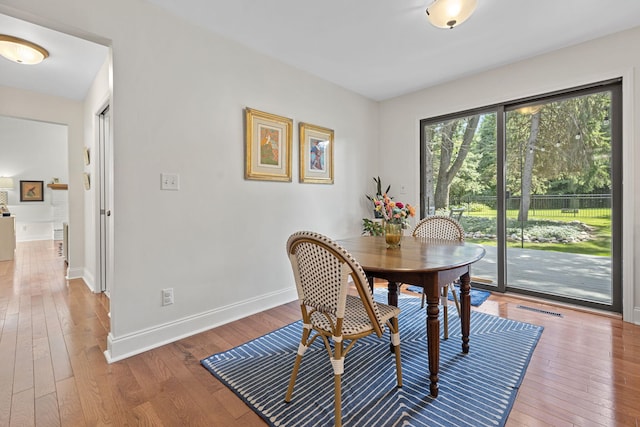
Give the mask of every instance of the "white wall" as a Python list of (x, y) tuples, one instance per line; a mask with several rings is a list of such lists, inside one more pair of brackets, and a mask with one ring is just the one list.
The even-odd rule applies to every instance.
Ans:
[[(2, 0), (6, 13), (25, 19), (28, 15), (38, 24), (56, 23), (53, 29), (69, 28), (113, 41), (113, 118), (115, 199), (114, 203), (115, 255), (114, 287), (111, 293), (111, 327), (107, 355), (112, 361), (143, 350), (294, 299), (295, 289), (285, 250), (286, 237), (300, 229), (312, 229), (336, 238), (360, 234), (361, 218), (369, 214), (364, 194), (372, 191), (371, 177), (377, 174), (378, 104), (190, 25), (146, 3), (121, 0), (108, 2), (87, 1)], [(293, 183), (244, 181), (243, 110), (246, 106), (295, 119)], [(297, 122), (302, 121), (335, 129), (335, 185), (298, 184)], [(181, 191), (160, 191), (160, 172), (180, 173)], [(175, 305), (161, 307), (161, 288), (175, 289)]]
[(623, 243), (624, 270), (623, 275), (623, 314), (625, 320), (640, 323), (640, 269), (633, 269), (638, 260), (633, 248), (640, 243), (640, 213), (636, 207), (634, 188), (640, 177), (640, 171), (634, 166), (640, 163), (640, 150), (633, 149), (640, 139), (640, 128), (636, 126), (635, 106), (640, 104), (640, 87), (637, 83), (640, 64), (640, 54), (637, 48), (640, 44), (640, 28), (631, 30), (547, 54), (404, 96), (381, 102), (380, 130), (381, 140), (394, 142), (381, 145), (381, 158), (386, 159), (380, 168), (380, 173), (393, 187), (406, 186), (409, 199), (419, 200), (419, 120), (460, 111), (618, 77), (623, 77), (623, 164), (623, 226), (624, 230)]
[(89, 174), (91, 184), (89, 190), (84, 189), (84, 205), (85, 219), (83, 232), (84, 236), (84, 268), (82, 276), (87, 286), (95, 292), (100, 292), (99, 285), (96, 280), (98, 276), (97, 268), (98, 263), (96, 246), (99, 238), (98, 223), (98, 175), (99, 171), (98, 166), (99, 157), (98, 150), (99, 133), (98, 116), (110, 102), (112, 90), (110, 83), (111, 58), (109, 54), (97, 75), (87, 94), (84, 104), (84, 146), (89, 149), (90, 165), (83, 165), (83, 171)]
[[(81, 163), (78, 159), (82, 159), (82, 103), (67, 99), (6, 87), (0, 86), (0, 115), (30, 119), (43, 122), (55, 123), (66, 126), (67, 136), (66, 142), (68, 173), (68, 195), (70, 232), (68, 277), (78, 277), (81, 271), (84, 247), (81, 233), (77, 233), (72, 229), (77, 226), (83, 226), (82, 183), (81, 178), (74, 178), (81, 174)], [(51, 171), (51, 177), (43, 177), (44, 180), (51, 179), (56, 171)], [(60, 172), (61, 177), (65, 178), (64, 172)], [(18, 197), (16, 191), (14, 190), (13, 196)], [(44, 199), (47, 200), (47, 192)], [(21, 212), (17, 211), (16, 215)]]
[[(4, 116), (0, 116), (0, 145), (1, 149), (0, 164), (0, 176), (11, 176), (14, 181), (14, 188), (8, 192), (8, 207), (12, 214), (16, 216), (16, 240), (20, 241), (53, 239), (54, 226), (61, 229), (61, 221), (55, 221), (54, 195), (58, 204), (61, 200), (59, 190), (53, 190), (45, 186), (56, 176), (62, 184), (68, 182), (67, 150), (67, 127), (63, 125)], [(43, 181), (43, 202), (20, 202), (20, 180), (33, 181)]]
[[(635, 47), (640, 40), (637, 30), (582, 45), (382, 103), (380, 114), (378, 104), (190, 25), (145, 2), (118, 0), (112, 2), (60, 0), (0, 0), (0, 9), (8, 14), (59, 30), (67, 29), (113, 43), (113, 116), (115, 156), (115, 255), (114, 288), (111, 294), (111, 330), (107, 355), (112, 361), (295, 298), (295, 290), (284, 248), (286, 238), (297, 229), (312, 229), (336, 238), (359, 234), (361, 218), (370, 214), (364, 194), (372, 192), (371, 176), (379, 175), (395, 188), (405, 185), (409, 204), (418, 202), (418, 121), (423, 118), (621, 75), (625, 75), (625, 192), (631, 191), (636, 178), (628, 164), (639, 160), (631, 147), (638, 136), (633, 124), (633, 107), (639, 96), (633, 86), (638, 59)], [(244, 181), (243, 109), (247, 106), (292, 118), (295, 122), (294, 155), (297, 159), (297, 123), (303, 121), (335, 129), (335, 185), (299, 184), (296, 159), (292, 183)], [(81, 110), (76, 112), (70, 123), (70, 158), (80, 156), (91, 125), (83, 122)], [(160, 172), (178, 172), (181, 176), (181, 191), (160, 191)], [(625, 199), (626, 230), (635, 231), (639, 223), (632, 197)], [(161, 307), (161, 289), (170, 287), (175, 289), (175, 305)], [(71, 176), (82, 176), (83, 166), (70, 164)], [(84, 197), (81, 181), (70, 180), (71, 186)], [(36, 100), (27, 100), (19, 108), (38, 108)], [(632, 253), (635, 240), (625, 245), (625, 257)], [(84, 212), (84, 206), (76, 206), (75, 212)], [(627, 297), (624, 307), (634, 307)]]

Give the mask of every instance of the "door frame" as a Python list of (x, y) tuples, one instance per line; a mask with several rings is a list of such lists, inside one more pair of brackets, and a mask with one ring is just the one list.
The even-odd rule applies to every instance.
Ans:
[[(497, 217), (497, 258), (496, 285), (489, 285), (481, 283), (474, 283), (474, 287), (501, 292), (507, 291), (534, 296), (566, 303), (575, 304), (577, 300), (568, 298), (511, 288), (507, 289), (506, 280), (506, 160), (506, 126), (505, 117), (508, 110), (547, 100), (572, 97), (581, 94), (595, 93), (610, 90), (612, 94), (612, 130), (611, 139), (612, 161), (612, 272), (611, 278), (612, 286), (612, 305), (606, 305), (581, 300), (581, 305), (592, 308), (603, 309), (624, 314), (623, 295), (629, 291), (628, 297), (633, 297), (633, 284), (628, 284), (633, 275), (622, 269), (631, 263), (623, 264), (623, 253), (629, 259), (633, 259), (633, 250), (627, 250), (633, 243), (632, 237), (622, 235), (624, 217), (630, 219), (628, 212), (623, 209), (633, 209), (623, 204), (623, 193), (628, 196), (633, 194), (628, 185), (622, 188), (623, 177), (629, 176), (624, 167), (624, 157), (631, 161), (629, 150), (623, 143), (624, 123), (632, 118), (628, 113), (623, 117), (630, 107), (622, 104), (625, 100), (622, 95), (625, 91), (625, 77), (610, 78), (602, 81), (488, 106), (419, 120), (420, 150), (420, 193), (421, 215), (426, 215), (425, 191), (427, 186), (424, 181), (423, 166), (426, 158), (425, 147), (425, 125), (474, 115), (496, 113), (496, 163), (497, 183), (496, 187)], [(630, 318), (629, 313), (624, 318)]]
[(502, 223), (499, 227), (499, 247), (505, 252), (499, 254), (498, 265), (500, 275), (498, 290), (502, 292), (511, 292), (543, 298), (571, 304), (575, 304), (575, 299), (523, 289), (517, 289), (507, 286), (506, 279), (506, 212), (505, 208), (506, 176), (506, 113), (515, 110), (534, 104), (538, 105), (543, 102), (550, 102), (609, 91), (611, 92), (611, 195), (612, 199), (611, 210), (611, 295), (612, 301), (611, 305), (582, 300), (579, 305), (618, 313), (622, 313), (623, 308), (622, 299), (622, 285), (623, 245), (622, 226), (623, 222), (622, 183), (623, 166), (622, 155), (623, 148), (622, 139), (623, 118), (622, 99), (622, 78), (617, 78), (596, 83), (503, 104), (501, 116), (502, 134), (496, 143), (503, 146), (498, 149), (500, 159), (498, 171), (504, 171), (498, 175), (503, 181), (500, 187), (503, 193), (498, 200), (504, 205), (498, 212), (498, 216), (502, 216)]
[[(112, 212), (113, 200), (113, 129), (112, 110), (109, 98), (101, 106), (96, 114), (97, 124), (96, 156), (95, 154), (96, 167), (95, 169), (96, 175), (94, 184), (96, 212), (96, 239), (95, 243), (96, 253), (96, 273), (97, 277), (96, 292), (101, 292), (108, 296), (113, 288), (113, 262), (114, 256)], [(108, 114), (107, 126), (105, 127), (104, 113)], [(105, 141), (104, 134), (105, 129), (107, 134)]]

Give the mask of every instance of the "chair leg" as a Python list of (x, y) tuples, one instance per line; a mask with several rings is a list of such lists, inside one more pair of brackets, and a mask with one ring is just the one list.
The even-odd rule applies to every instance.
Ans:
[(395, 339), (392, 334), (392, 343), (393, 343), (396, 362), (396, 371), (398, 388), (402, 388), (402, 369), (401, 365), (400, 344), (398, 317), (391, 318), (391, 325), (390, 332), (395, 335)]
[(443, 327), (444, 333), (444, 338), (445, 340), (448, 339), (448, 306), (444, 304), (443, 309), (444, 323)]
[(290, 402), (292, 398), (292, 395), (298, 371), (301, 363), (302, 357), (300, 354), (298, 354), (295, 361), (290, 380), (286, 394), (285, 398), (285, 402)]
[(335, 406), (334, 423), (335, 427), (342, 427), (341, 410), (341, 377), (344, 368), (343, 347), (343, 343), (340, 337), (340, 341), (334, 341), (334, 354), (332, 362), (334, 373), (334, 387), (335, 391), (334, 396), (334, 408)]
[(335, 394), (334, 398), (335, 406), (335, 416), (334, 414), (335, 422), (335, 427), (342, 427), (341, 412), (341, 375), (334, 375), (334, 380)]
[(444, 339), (448, 339), (448, 285), (441, 288), (441, 304), (443, 307), (443, 323)]
[(285, 402), (289, 402), (291, 401), (295, 383), (303, 355), (306, 349), (311, 330), (310, 328), (304, 328), (301, 340), (296, 358), (288, 387), (285, 398)]
[(450, 284), (449, 286), (453, 295), (454, 302), (457, 309), (458, 314), (460, 317), (460, 305), (455, 288), (453, 284)]

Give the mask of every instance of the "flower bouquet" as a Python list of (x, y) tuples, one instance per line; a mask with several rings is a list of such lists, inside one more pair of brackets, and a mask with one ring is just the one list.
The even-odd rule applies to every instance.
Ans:
[(398, 201), (394, 201), (384, 193), (381, 199), (374, 199), (375, 209), (376, 211), (381, 213), (383, 219), (388, 222), (401, 224), (406, 229), (408, 225), (408, 218), (415, 216), (415, 208), (412, 206)]
[(381, 213), (384, 222), (383, 224), (386, 243), (388, 248), (399, 248), (403, 229), (408, 227), (408, 218), (415, 216), (415, 208), (411, 205), (392, 200), (384, 193), (381, 200), (376, 198), (374, 201), (376, 211)]

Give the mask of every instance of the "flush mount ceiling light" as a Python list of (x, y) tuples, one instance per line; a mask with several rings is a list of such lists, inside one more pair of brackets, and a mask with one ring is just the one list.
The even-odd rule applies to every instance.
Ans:
[(48, 51), (40, 46), (26, 40), (12, 36), (0, 34), (0, 55), (14, 62), (22, 64), (37, 64), (49, 56)]
[(469, 18), (475, 9), (476, 7), (476, 0), (436, 0), (427, 8), (426, 13), (431, 24), (439, 28), (449, 28), (451, 29), (459, 25)]

